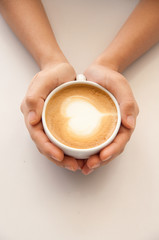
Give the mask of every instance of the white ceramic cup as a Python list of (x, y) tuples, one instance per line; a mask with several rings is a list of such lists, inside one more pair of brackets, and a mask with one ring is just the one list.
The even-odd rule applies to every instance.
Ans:
[[(46, 134), (50, 140), (52, 142), (62, 150), (66, 155), (71, 156), (77, 159), (86, 159), (93, 155), (97, 153), (102, 149), (112, 142), (119, 130), (121, 123), (121, 115), (119, 106), (117, 101), (113, 95), (107, 90), (98, 84), (90, 81), (86, 81), (86, 79), (84, 75), (82, 74), (78, 74), (76, 80), (74, 81), (67, 82), (59, 86), (52, 91), (48, 96), (45, 101), (42, 114), (42, 121), (44, 130)], [(101, 89), (109, 95), (113, 101), (115, 105), (117, 110), (118, 118), (115, 130), (114, 131), (110, 138), (108, 139), (103, 143), (99, 145), (92, 148), (84, 149), (79, 149), (70, 147), (66, 145), (65, 145), (56, 139), (50, 132), (48, 128), (46, 123), (45, 116), (46, 107), (48, 103), (52, 96), (60, 90), (66, 87), (67, 86), (79, 84), (86, 84), (92, 86), (94, 86), (100, 89)]]

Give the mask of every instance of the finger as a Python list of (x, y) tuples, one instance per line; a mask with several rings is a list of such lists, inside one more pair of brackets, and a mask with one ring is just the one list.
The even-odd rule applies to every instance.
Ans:
[(116, 156), (112, 156), (114, 157), (109, 158), (109, 160), (103, 162), (99, 165), (102, 167), (107, 165), (108, 166), (112, 161), (112, 160), (116, 158)]
[(83, 167), (85, 163), (83, 159), (77, 159), (77, 161), (79, 169), (83, 169), (81, 168)]
[(60, 162), (53, 158), (47, 157), (47, 158), (58, 166), (64, 168), (68, 169), (69, 170), (74, 172), (80, 168), (78, 168), (78, 164), (77, 162), (74, 158), (66, 156), (65, 155), (63, 161)]
[(94, 169), (99, 167), (101, 163), (101, 161), (98, 155), (94, 155), (90, 157), (87, 161), (87, 165), (89, 169)]
[(30, 124), (28, 115), (26, 109), (23, 110), (23, 111), (25, 123), (30, 135), (32, 139), (35, 143), (40, 153), (41, 153), (47, 157), (47, 158), (51, 158), (56, 160), (58, 161), (62, 161), (64, 157), (64, 154), (62, 150), (60, 149), (55, 145), (51, 142), (44, 132), (41, 120), (38, 124), (34, 125), (32, 125)]
[(79, 169), (79, 167), (78, 163), (73, 157), (65, 156), (63, 162), (62, 161), (63, 166), (67, 169), (75, 172), (75, 171)]
[(103, 161), (108, 161), (109, 159), (114, 157), (122, 153), (125, 147), (125, 146), (129, 140), (132, 133), (132, 131), (131, 130), (126, 128), (122, 126), (121, 125), (119, 132), (117, 136), (111, 144), (106, 147), (102, 150), (101, 149), (100, 155), (100, 159)]
[(90, 169), (87, 165), (88, 164), (85, 164), (82, 169), (82, 173), (85, 175), (88, 175), (94, 171), (94, 169)]
[(49, 159), (55, 163), (59, 166), (64, 167), (72, 171), (77, 171), (75, 170), (79, 169), (78, 163), (73, 157), (64, 156), (64, 152), (51, 142), (45, 134), (43, 130), (42, 124), (41, 122), (35, 126), (32, 126), (28, 124), (28, 126), (27, 126), (30, 133), (32, 139), (35, 143), (40, 153), (41, 153), (47, 157)]
[(26, 95), (26, 96), (21, 106), (21, 112), (22, 110), (23, 114), (28, 115), (28, 121), (31, 125), (35, 125), (40, 122), (42, 114), (43, 107), (44, 103), (44, 99), (40, 98), (36, 98), (34, 95), (34, 97)]
[(41, 153), (47, 157), (50, 158), (54, 159), (58, 161), (62, 161), (64, 157), (64, 154), (62, 150), (60, 149), (55, 145), (51, 142), (50, 141), (46, 135), (43, 130), (42, 124), (41, 122), (35, 126), (33, 126), (29, 124), (27, 124), (27, 127), (29, 131), (30, 135), (32, 139), (35, 143), (37, 147), (40, 152)]
[[(21, 109), (24, 114), (28, 114), (28, 120), (31, 125), (35, 125), (36, 124), (41, 120), (42, 112), (43, 107), (46, 96), (57, 86), (57, 83), (54, 78), (56, 78), (52, 75), (44, 74), (45, 73), (41, 72), (37, 74), (36, 74), (34, 78), (32, 80), (27, 91), (25, 98), (22, 104)], [(51, 78), (52, 76), (52, 80)]]
[(120, 103), (120, 108), (121, 114), (122, 124), (126, 127), (133, 130), (135, 128), (136, 122), (136, 118), (138, 114), (138, 108), (136, 102), (135, 104), (135, 100), (131, 101), (125, 101), (124, 103), (124, 101)]

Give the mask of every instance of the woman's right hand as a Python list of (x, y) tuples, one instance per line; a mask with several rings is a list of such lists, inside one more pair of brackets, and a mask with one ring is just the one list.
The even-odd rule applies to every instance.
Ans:
[(72, 157), (64, 156), (64, 152), (51, 142), (46, 135), (43, 129), (41, 118), (42, 118), (42, 113), (44, 102), (49, 93), (55, 88), (61, 84), (68, 81), (73, 81), (76, 76), (75, 72), (73, 68), (69, 63), (65, 62), (56, 63), (52, 64), (46, 68), (35, 75), (30, 84), (21, 105), (21, 110), (24, 116), (26, 126), (32, 139), (35, 143), (40, 153), (41, 153), (57, 165), (68, 169), (74, 171), (82, 167), (82, 160), (76, 160)]

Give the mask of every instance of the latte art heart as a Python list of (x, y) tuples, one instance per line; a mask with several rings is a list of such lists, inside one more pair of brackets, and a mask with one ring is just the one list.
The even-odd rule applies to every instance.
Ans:
[(51, 134), (58, 140), (62, 143), (68, 146), (73, 148), (84, 149), (91, 148), (99, 145), (106, 141), (111, 136), (115, 129), (117, 122), (118, 116), (116, 107), (114, 103), (108, 94), (103, 90), (91, 85), (84, 84), (78, 83), (79, 84), (72, 85), (65, 87), (53, 95), (50, 99), (47, 105), (45, 113), (45, 118), (47, 126)]
[(78, 135), (85, 136), (93, 133), (93, 131), (97, 130), (100, 124), (100, 122), (103, 116), (103, 114), (91, 104), (89, 103), (88, 99), (81, 96), (72, 96), (74, 97), (70, 97), (65, 100), (61, 107), (61, 112), (64, 116), (68, 118), (68, 126), (72, 132), (73, 130), (73, 132)]

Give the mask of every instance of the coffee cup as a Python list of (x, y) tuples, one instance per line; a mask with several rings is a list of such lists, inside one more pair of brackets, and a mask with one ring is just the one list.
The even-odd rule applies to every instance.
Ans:
[(53, 90), (47, 97), (44, 104), (42, 115), (42, 121), (44, 130), (50, 141), (60, 148), (66, 155), (71, 156), (77, 159), (86, 159), (93, 155), (98, 153), (102, 149), (111, 143), (118, 133), (121, 123), (121, 115), (118, 103), (114, 96), (107, 90), (98, 84), (87, 80), (83, 74), (78, 74), (76, 80), (64, 83)]

